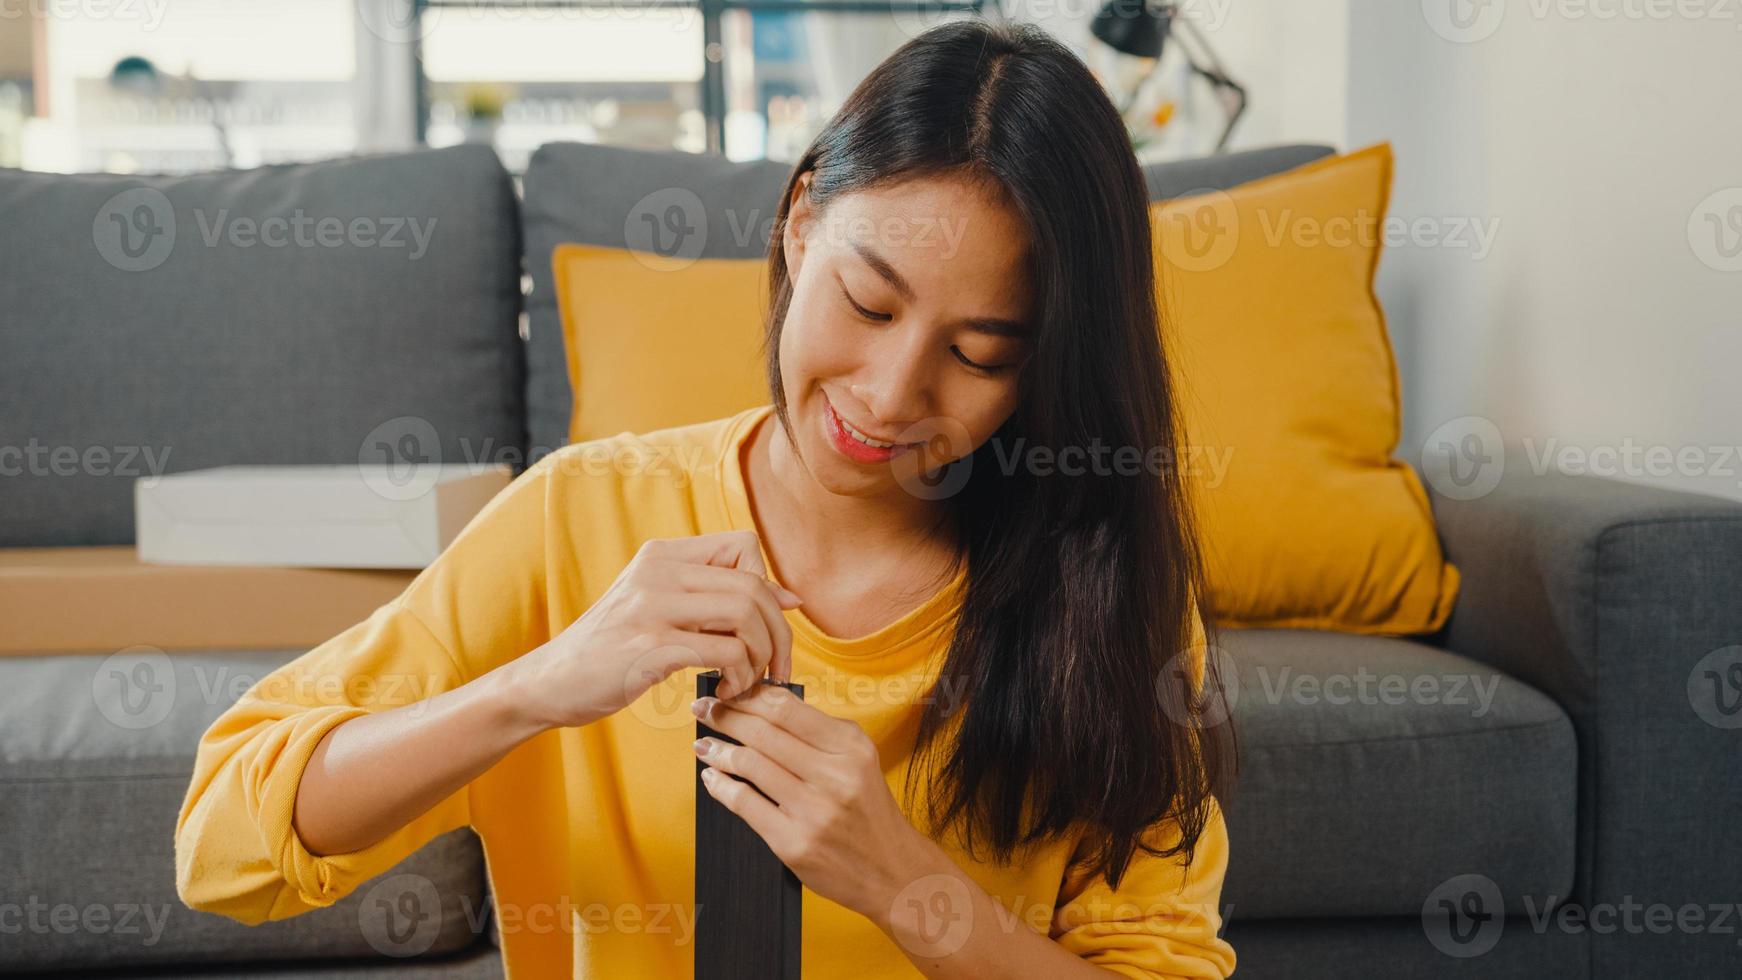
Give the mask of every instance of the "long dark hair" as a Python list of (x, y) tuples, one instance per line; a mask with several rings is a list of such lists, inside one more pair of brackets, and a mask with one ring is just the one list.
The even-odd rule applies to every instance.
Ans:
[[(928, 780), (932, 832), (956, 825), (970, 854), (985, 846), (1002, 863), (1030, 845), (1082, 833), (1078, 859), (1116, 886), (1139, 848), (1162, 857), (1191, 853), (1233, 775), (1233, 734), (1204, 698), (1217, 692), (1215, 656), (1205, 656), (1201, 687), (1189, 668), (1194, 616), (1210, 629), (1200, 550), (1177, 455), (1183, 441), (1159, 332), (1146, 188), (1122, 120), (1086, 66), (1069, 50), (1033, 26), (966, 21), (939, 26), (909, 41), (866, 77), (793, 168), (780, 203), (769, 252), (771, 295), (764, 351), (773, 405), (791, 438), (778, 351), (792, 289), (781, 243), (799, 176), (812, 172), (808, 202), (819, 214), (839, 195), (916, 177), (955, 177), (995, 183), (1026, 225), (1036, 305), (1033, 339), (1012, 417), (966, 460), (968, 479), (945, 503), (968, 574), (965, 594), (939, 680), (964, 695), (958, 705), (934, 696), (922, 714), (908, 787)], [(1027, 466), (1001, 467), (996, 448), (1097, 446), (1130, 447), (1167, 466), (1040, 476)], [(1146, 838), (1146, 831), (1165, 819), (1177, 820), (1179, 835), (1169, 847)]]

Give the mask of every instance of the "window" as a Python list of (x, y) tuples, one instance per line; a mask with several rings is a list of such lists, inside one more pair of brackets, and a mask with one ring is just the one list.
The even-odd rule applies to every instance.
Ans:
[(572, 140), (659, 149), (722, 152), (735, 159), (796, 158), (863, 75), (912, 36), (940, 21), (977, 15), (983, 0), (585, 0), (539, 3), (426, 0), (414, 14), (422, 20), (411, 32), (422, 41), (424, 137), (434, 146), (470, 139), (494, 143), (511, 169), (519, 171), (534, 148), (551, 140)]
[(566, 140), (787, 160), (797, 157), (863, 75), (909, 38), (940, 21), (978, 16), (981, 0), (218, 0), (138, 0), (129, 3), (0, 5), (0, 165), (66, 172), (179, 173), (466, 142), (488, 142), (518, 174), (540, 144)]
[[(17, 121), (19, 162), (27, 168), (53, 171), (182, 172), (228, 166), (242, 167), (343, 154), (355, 147), (353, 13), (350, 0), (176, 0), (172, 3), (30, 4), (12, 8), (0, 25), (13, 39), (0, 49), (15, 50), (18, 34), (27, 33), (32, 80), (28, 116)], [(8, 99), (5, 82), (0, 82), (0, 141), (4, 140)]]

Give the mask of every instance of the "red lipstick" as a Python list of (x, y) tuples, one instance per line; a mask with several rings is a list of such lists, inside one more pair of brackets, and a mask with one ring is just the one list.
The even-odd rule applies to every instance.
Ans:
[(915, 444), (900, 444), (885, 448), (868, 445), (851, 435), (825, 396), (825, 409), (824, 428), (829, 441), (838, 452), (857, 462), (866, 463), (877, 463), (886, 462), (914, 448)]

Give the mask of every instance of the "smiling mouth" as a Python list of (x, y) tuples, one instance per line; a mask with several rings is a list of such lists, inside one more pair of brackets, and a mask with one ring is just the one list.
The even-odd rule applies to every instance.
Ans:
[(899, 443), (875, 439), (865, 434), (840, 417), (825, 394), (825, 430), (831, 444), (842, 454), (859, 462), (882, 462), (892, 459), (921, 445), (920, 443)]

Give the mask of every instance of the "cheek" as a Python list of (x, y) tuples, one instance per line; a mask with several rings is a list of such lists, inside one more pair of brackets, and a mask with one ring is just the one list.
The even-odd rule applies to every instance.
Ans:
[(949, 430), (954, 433), (931, 449), (935, 462), (967, 456), (985, 444), (1013, 412), (1019, 401), (1019, 390), (1014, 380), (978, 378), (963, 372), (947, 372), (953, 375), (941, 391), (939, 415), (952, 421)]
[(984, 383), (966, 417), (967, 426), (974, 435), (976, 447), (988, 440), (1015, 410), (1019, 397), (1018, 387), (1014, 379), (1002, 380)]
[(782, 327), (780, 350), (783, 380), (802, 384), (804, 379), (839, 375), (851, 371), (854, 349), (849, 325), (841, 323), (838, 312), (829, 307), (825, 297), (819, 297), (815, 290), (800, 288), (795, 290)]

